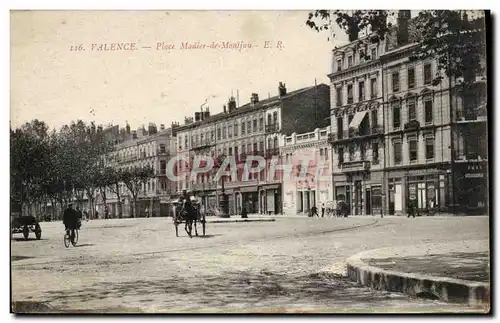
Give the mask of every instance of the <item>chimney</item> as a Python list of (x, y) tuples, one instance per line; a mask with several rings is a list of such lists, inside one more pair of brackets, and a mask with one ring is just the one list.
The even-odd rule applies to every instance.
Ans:
[(210, 112), (208, 106), (203, 113), (203, 120), (207, 120), (210, 116)]
[(160, 124), (160, 130), (163, 131), (165, 130), (165, 125), (164, 124)]
[(148, 134), (151, 135), (156, 134), (157, 132), (157, 128), (155, 123), (151, 123), (151, 121), (148, 126)]
[(355, 41), (358, 40), (359, 34), (359, 27), (357, 23), (355, 22), (348, 26), (348, 27), (347, 31), (350, 43)]
[(282, 97), (286, 95), (287, 93), (286, 84), (282, 83), (283, 82), (279, 82), (279, 96)]
[(127, 121), (126, 126), (126, 134), (130, 134), (131, 128), (130, 130), (130, 126)]
[(229, 113), (230, 113), (236, 110), (237, 108), (237, 104), (235, 99), (232, 95), (228, 101), (228, 109)]
[(187, 125), (193, 123), (193, 117), (185, 117), (185, 125)]
[(195, 122), (199, 122), (202, 121), (202, 116), (201, 112), (195, 112)]
[(137, 139), (138, 138), (137, 133), (138, 132), (134, 130), (133, 132), (132, 130), (132, 139)]
[(259, 97), (257, 93), (252, 93), (251, 96), (251, 103), (254, 105), (259, 102)]
[(103, 130), (103, 128), (100, 124), (97, 128), (97, 133), (101, 133)]
[(223, 107), (223, 111), (226, 115), (228, 113), (226, 105), (224, 105)]
[(398, 12), (397, 25), (397, 44), (398, 46), (402, 46), (408, 44), (409, 40), (409, 34), (408, 30), (409, 26), (409, 22), (411, 17), (411, 11), (409, 10), (399, 10)]

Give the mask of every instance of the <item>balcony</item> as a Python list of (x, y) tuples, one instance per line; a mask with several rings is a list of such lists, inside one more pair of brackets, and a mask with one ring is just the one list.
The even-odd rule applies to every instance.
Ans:
[(198, 142), (194, 142), (192, 145), (192, 150), (200, 150), (202, 149), (209, 148), (215, 145), (215, 141), (211, 140), (201, 140)]
[(265, 152), (265, 157), (266, 159), (271, 158), (274, 156), (279, 156), (279, 149), (277, 148), (270, 148), (272, 149), (267, 149)]
[(279, 131), (279, 126), (276, 122), (275, 124), (269, 124), (265, 126), (265, 132), (266, 134), (275, 133)]
[(362, 139), (383, 134), (383, 126), (374, 126), (367, 129), (362, 130), (356, 129), (350, 129), (342, 132), (334, 133), (330, 133), (328, 136), (328, 143), (338, 143), (352, 140), (357, 139)]
[(368, 161), (345, 161), (340, 165), (342, 173), (343, 172), (361, 172), (366, 171), (370, 169), (370, 162)]
[(160, 156), (168, 156), (170, 154), (168, 150), (162, 149), (158, 149), (157, 151), (157, 155)]
[(457, 111), (457, 123), (481, 122), (486, 122), (487, 120), (487, 113), (485, 107), (483, 108), (485, 109), (480, 109), (476, 110), (472, 109), (466, 110), (461, 110)]
[(137, 156), (133, 155), (129, 156), (118, 157), (117, 156), (116, 161), (121, 164), (124, 163), (136, 161), (138, 159)]
[(210, 181), (211, 182), (197, 183), (191, 183), (191, 189), (194, 191), (203, 191), (214, 190), (216, 189), (216, 185), (214, 182)]
[(404, 130), (407, 131), (417, 130), (420, 129), (420, 123), (416, 120), (412, 120), (404, 124)]
[(472, 152), (467, 153), (459, 152), (454, 152), (453, 157), (455, 161), (456, 162), (461, 163), (470, 162), (474, 162), (487, 161), (488, 157), (486, 153)]

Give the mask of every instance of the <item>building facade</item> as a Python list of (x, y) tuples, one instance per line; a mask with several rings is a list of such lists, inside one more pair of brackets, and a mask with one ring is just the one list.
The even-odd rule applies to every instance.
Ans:
[[(211, 116), (207, 110), (196, 113), (194, 120), (187, 118), (186, 123), (175, 130), (178, 151), (192, 161), (197, 154), (213, 157), (222, 156), (233, 156), (236, 161), (236, 176), (225, 176), (218, 182), (214, 181), (214, 172), (198, 174), (195, 179), (190, 178), (191, 170), (189, 163), (179, 163), (177, 171), (181, 178), (178, 184), (178, 194), (187, 189), (200, 197), (207, 208), (216, 208), (223, 190), (228, 196), (230, 214), (239, 214), (244, 206), (248, 213), (257, 213), (276, 214), (282, 212), (282, 190), (280, 178), (270, 178), (267, 172), (273, 156), (279, 156), (280, 139), (281, 134), (290, 134), (297, 130), (312, 131), (319, 123), (323, 126), (328, 125), (329, 106), (330, 102), (328, 86), (323, 84), (298, 90), (288, 93), (285, 85), (280, 83), (277, 96), (260, 100), (258, 94), (252, 94), (250, 102), (239, 107), (233, 97), (230, 98), (222, 113)], [(242, 178), (247, 155), (258, 155), (264, 157), (267, 166), (259, 173), (250, 174), (248, 179)], [(311, 111), (315, 117), (311, 118)]]
[[(385, 213), (398, 215), (405, 214), (411, 202), (424, 212), (429, 208), (436, 208), (441, 212), (485, 212), (487, 203), (487, 163), (486, 82), (483, 77), (477, 77), (477, 85), (470, 95), (466, 95), (460, 85), (460, 80), (444, 77), (438, 85), (433, 84), (433, 79), (439, 75), (444, 76), (444, 72), (439, 71), (436, 60), (416, 61), (409, 59), (418, 44), (418, 35), (411, 32), (411, 21), (409, 12), (400, 10), (397, 28), (382, 41), (372, 45), (368, 50), (372, 55), (369, 61), (361, 59), (355, 42), (334, 51), (334, 71), (330, 76), (332, 83), (332, 132), (330, 141), (334, 149), (333, 157), (335, 166), (333, 177), (336, 198), (346, 200), (350, 206), (352, 214), (372, 215)], [(370, 75), (370, 85), (374, 81), (377, 85), (375, 95), (372, 86), (365, 90), (366, 78), (361, 75)], [(371, 93), (369, 102), (362, 92), (367, 90)], [(346, 124), (349, 130), (344, 131)]]
[[(330, 132), (330, 127), (320, 129), (316, 129), (312, 132), (298, 134), (294, 133), (289, 136), (285, 136), (280, 151), (284, 163), (291, 165), (292, 168), (289, 176), (283, 176), (283, 213), (286, 215), (303, 214), (308, 215), (312, 207), (315, 206), (320, 210), (322, 205), (333, 201), (332, 162), (331, 164), (332, 148), (328, 141), (328, 136)], [(309, 161), (305, 176), (300, 175), (301, 167), (301, 163), (304, 159)]]
[[(155, 124), (150, 124), (147, 131), (144, 127), (132, 132), (127, 128), (125, 138), (115, 144), (114, 149), (107, 157), (107, 165), (119, 169), (131, 169), (135, 167), (142, 167), (149, 166), (154, 169), (155, 177), (142, 185), (138, 195), (135, 214), (140, 217), (151, 216), (166, 216), (171, 214), (170, 201), (170, 196), (175, 193), (175, 184), (167, 178), (167, 164), (170, 158), (175, 155), (175, 146), (173, 142), (171, 129), (167, 129), (162, 125), (157, 129)], [(130, 217), (133, 203), (132, 197), (128, 189), (123, 183), (119, 183), (118, 187), (114, 186), (108, 187), (105, 193), (106, 197), (106, 206), (109, 212), (109, 217)], [(105, 210), (103, 193), (98, 191), (96, 195), (97, 210), (103, 217)]]

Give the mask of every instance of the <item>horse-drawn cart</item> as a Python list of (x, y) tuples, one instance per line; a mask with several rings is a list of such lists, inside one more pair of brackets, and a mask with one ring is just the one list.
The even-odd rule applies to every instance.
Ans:
[(197, 227), (197, 222), (202, 224), (202, 233), (205, 237), (206, 223), (206, 219), (205, 214), (201, 212), (201, 202), (197, 199), (195, 197), (191, 197), (191, 200), (196, 216), (193, 222), (189, 221), (187, 215), (182, 211), (183, 204), (181, 199), (177, 199), (172, 202), (174, 210), (173, 214), (173, 223), (175, 227), (177, 237), (179, 236), (178, 231), (178, 226), (183, 223), (185, 223), (185, 229), (189, 236), (191, 236), (192, 226), (194, 224), (195, 231), (195, 235), (198, 236)]
[(18, 217), (13, 217), (11, 221), (11, 235), (15, 234), (22, 233), (25, 240), (28, 240), (30, 231), (35, 233), (36, 239), (40, 241), (42, 231), (40, 225), (34, 216), (20, 216)]

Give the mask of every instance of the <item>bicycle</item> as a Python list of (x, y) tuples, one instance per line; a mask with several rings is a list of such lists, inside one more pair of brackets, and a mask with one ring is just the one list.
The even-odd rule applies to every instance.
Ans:
[(74, 247), (77, 245), (78, 241), (78, 229), (66, 229), (65, 231), (64, 240), (64, 244), (67, 249), (71, 243)]

